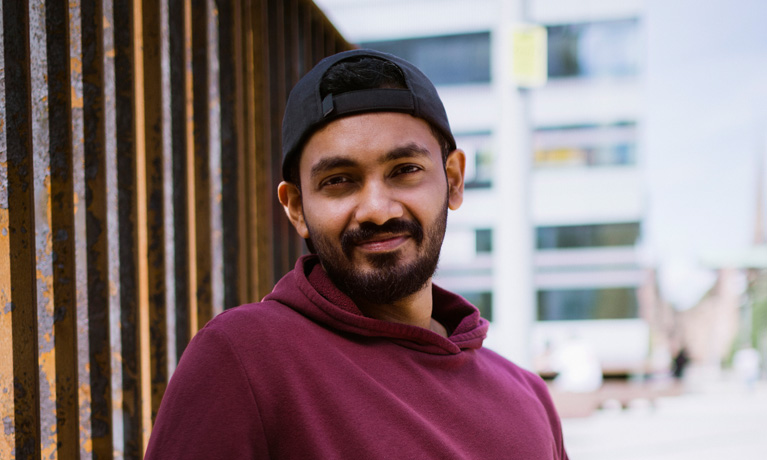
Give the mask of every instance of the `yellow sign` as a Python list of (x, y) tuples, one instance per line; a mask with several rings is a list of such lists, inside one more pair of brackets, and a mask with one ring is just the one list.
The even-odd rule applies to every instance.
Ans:
[(518, 25), (512, 32), (512, 75), (516, 84), (521, 87), (535, 87), (545, 85), (547, 78), (547, 33), (545, 27), (532, 25)]

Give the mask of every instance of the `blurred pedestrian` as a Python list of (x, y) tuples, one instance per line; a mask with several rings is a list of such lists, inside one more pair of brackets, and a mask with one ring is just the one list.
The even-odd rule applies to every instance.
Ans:
[(674, 363), (673, 367), (672, 374), (674, 378), (679, 380), (683, 378), (685, 369), (689, 361), (689, 357), (685, 347), (681, 347), (677, 353), (674, 358)]

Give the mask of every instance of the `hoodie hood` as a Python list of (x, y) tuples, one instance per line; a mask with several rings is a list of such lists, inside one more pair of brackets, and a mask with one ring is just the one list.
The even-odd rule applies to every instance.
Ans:
[(488, 322), (480, 316), (479, 310), (461, 297), (432, 284), (433, 311), (432, 316), (448, 330), (450, 336), (446, 338), (425, 328), (366, 317), (348, 296), (341, 292), (331, 281), (322, 267), (316, 254), (300, 257), (294, 269), (283, 277), (276, 285), (271, 293), (265, 297), (264, 301), (276, 301), (319, 323), (340, 331), (368, 337), (387, 338), (405, 347), (432, 354), (458, 354), (463, 350), (480, 348), (488, 330)]

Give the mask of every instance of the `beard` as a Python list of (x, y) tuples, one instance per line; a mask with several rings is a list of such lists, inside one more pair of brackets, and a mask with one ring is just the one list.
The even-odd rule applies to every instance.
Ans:
[[(445, 232), (448, 212), (448, 201), (446, 197), (441, 211), (425, 230), (422, 224), (414, 220), (392, 219), (381, 225), (365, 222), (355, 229), (345, 231), (337, 243), (313, 230), (311, 225), (306, 221), (310, 236), (310, 242), (331, 281), (345, 294), (357, 304), (363, 303), (390, 304), (413, 294), (423, 288), (435, 273)], [(363, 269), (354, 262), (354, 250), (357, 244), (375, 237), (388, 234), (407, 234), (416, 244), (416, 255), (415, 260), (403, 263), (402, 249), (378, 254), (367, 254), (361, 255), (373, 269)]]

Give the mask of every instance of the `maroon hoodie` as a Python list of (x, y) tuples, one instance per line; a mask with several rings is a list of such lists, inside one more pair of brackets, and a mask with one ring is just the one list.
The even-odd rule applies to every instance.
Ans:
[(566, 459), (559, 419), (542, 380), (481, 346), (489, 326), (477, 309), (458, 296), (433, 286), (434, 317), (448, 329), (448, 339), (424, 328), (366, 318), (348, 297), (335, 288), (314, 256), (304, 256), (262, 302), (229, 309), (212, 320), (194, 337), (183, 355), (165, 393), (149, 444), (146, 459), (525, 459)]

